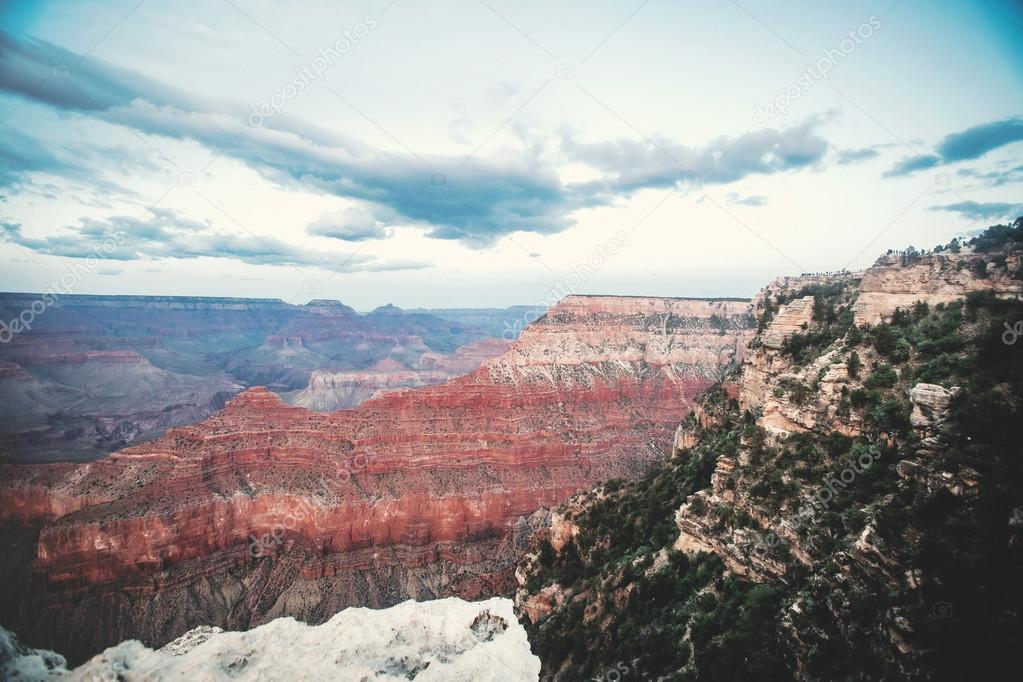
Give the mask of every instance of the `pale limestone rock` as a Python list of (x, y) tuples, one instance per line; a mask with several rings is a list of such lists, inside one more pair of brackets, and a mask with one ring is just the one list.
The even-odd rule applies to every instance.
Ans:
[(573, 522), (568, 519), (564, 514), (554, 511), (551, 516), (550, 541), (551, 545), (555, 551), (560, 552), (567, 543), (573, 540), (579, 535), (579, 527)]
[(950, 389), (934, 384), (918, 383), (910, 390), (910, 398), (913, 404), (913, 408), (910, 418), (911, 425), (915, 428), (924, 431), (935, 429), (947, 416), (949, 406), (952, 399), (958, 391), (958, 386)]
[(763, 335), (763, 343), (764, 347), (775, 350), (780, 350), (785, 340), (793, 334), (801, 330), (804, 325), (809, 325), (813, 318), (813, 296), (807, 296), (793, 301), (781, 307)]
[(855, 319), (858, 324), (875, 324), (890, 317), (897, 308), (909, 309), (919, 301), (932, 305), (960, 300), (973, 291), (993, 291), (998, 297), (1017, 298), (1023, 295), (1023, 281), (1013, 278), (1010, 273), (1017, 272), (1020, 265), (1020, 253), (1007, 254), (1005, 267), (993, 268), (989, 262), (986, 277), (979, 277), (971, 270), (970, 263), (981, 257), (965, 250), (958, 254), (945, 253), (923, 255), (913, 262), (903, 265), (901, 255), (884, 256), (863, 274), (860, 286), (860, 294), (853, 308)]

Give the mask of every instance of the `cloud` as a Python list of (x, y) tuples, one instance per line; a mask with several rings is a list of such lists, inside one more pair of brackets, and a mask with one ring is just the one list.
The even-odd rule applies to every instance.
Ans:
[[(0, 30), (0, 89), (61, 109), (92, 116), (148, 134), (191, 140), (248, 164), (274, 181), (301, 185), (352, 199), (372, 202), (392, 209), (408, 221), (429, 223), (433, 238), (458, 239), (474, 245), (489, 245), (502, 235), (518, 230), (543, 233), (558, 232), (570, 224), (565, 215), (574, 208), (553, 171), (538, 169), (528, 160), (501, 163), (474, 158), (472, 171), (455, 176), (451, 171), (463, 161), (454, 157), (422, 157), (426, 164), (409, 156), (376, 150), (355, 139), (310, 124), (295, 117), (270, 117), (257, 129), (246, 124), (251, 110), (232, 103), (198, 98), (148, 78), (89, 57), (82, 57), (44, 41), (16, 38)], [(53, 78), (54, 65), (67, 65), (66, 77)], [(432, 183), (433, 174), (448, 173), (444, 184)]]
[(307, 226), (306, 230), (308, 234), (353, 242), (383, 238), (389, 235), (387, 231), (374, 216), (365, 210), (357, 207), (347, 207), (347, 208), (325, 214)]
[(974, 126), (962, 131), (948, 134), (936, 148), (934, 154), (917, 155), (900, 161), (887, 172), (885, 176), (899, 176), (940, 165), (975, 159), (1003, 146), (1023, 140), (1023, 118), (1011, 117)]
[(979, 203), (975, 201), (964, 201), (941, 206), (932, 206), (929, 210), (955, 212), (970, 220), (996, 220), (1002, 218), (1014, 218), (1023, 214), (1023, 204), (1016, 204), (1001, 202), (991, 202)]
[(119, 275), (123, 272), (121, 269), (111, 268), (101, 268), (96, 271), (98, 275), (109, 276), (115, 276)]
[(735, 205), (758, 206), (762, 206), (767, 205), (768, 201), (766, 197), (759, 195), (754, 195), (744, 196), (733, 192), (726, 195), (729, 204)]
[[(96, 163), (83, 163), (88, 159), (97, 157), (111, 148), (96, 149), (89, 151), (87, 147), (80, 148), (74, 156), (84, 162), (79, 163), (62, 158), (33, 138), (7, 127), (0, 136), (0, 188), (7, 188), (37, 191), (45, 198), (54, 200), (71, 196), (80, 203), (97, 206), (110, 206), (108, 199), (112, 197), (131, 199), (141, 198), (137, 193), (102, 176), (95, 168)], [(52, 174), (69, 180), (72, 185), (85, 190), (82, 194), (70, 192), (67, 186), (60, 187), (49, 182), (42, 182), (28, 177), (36, 173)], [(0, 196), (0, 201), (6, 201), (6, 196)]]
[(875, 158), (880, 155), (876, 147), (866, 147), (864, 148), (841, 150), (838, 154), (838, 163), (841, 165), (847, 165)]
[(917, 171), (936, 167), (942, 163), (941, 158), (935, 155), (916, 155), (918, 156), (909, 157), (897, 163), (890, 169), (883, 174), (886, 177), (904, 176)]
[(1004, 167), (982, 172), (974, 169), (966, 168), (957, 170), (957, 175), (974, 178), (985, 181), (988, 186), (1000, 186), (1012, 182), (1023, 180), (1023, 165), (1019, 165), (1009, 168)]
[(428, 267), (429, 263), (414, 261), (380, 262), (370, 255), (355, 253), (348, 254), (308, 249), (284, 242), (272, 237), (226, 233), (212, 230), (207, 224), (181, 217), (174, 210), (154, 208), (143, 217), (117, 216), (102, 220), (80, 219), (78, 227), (59, 234), (38, 238), (26, 236), (18, 223), (0, 223), (0, 232), (6, 240), (42, 254), (78, 258), (96, 258), (115, 261), (162, 259), (191, 259), (205, 257), (231, 259), (254, 265), (306, 266), (341, 272), (402, 270)]
[(989, 152), (1002, 146), (1023, 140), (1023, 118), (1014, 117), (975, 126), (960, 132), (947, 135), (938, 147), (938, 151), (945, 163), (978, 158)]
[[(64, 110), (92, 116), (148, 134), (191, 140), (243, 162), (275, 182), (299, 186), (382, 207), (400, 221), (427, 226), (430, 238), (458, 240), (472, 247), (487, 247), (504, 235), (517, 231), (550, 234), (569, 228), (574, 210), (602, 205), (641, 189), (670, 186), (695, 173), (706, 183), (727, 183), (755, 173), (788, 172), (818, 163), (829, 145), (815, 132), (819, 119), (782, 131), (764, 129), (736, 138), (722, 137), (700, 148), (687, 147), (659, 137), (655, 147), (627, 140), (585, 145), (566, 137), (562, 150), (568, 161), (582, 161), (600, 170), (604, 176), (589, 183), (563, 184), (553, 169), (538, 161), (543, 145), (527, 145), (517, 158), (487, 159), (473, 157), (472, 168), (456, 173), (465, 161), (462, 157), (400, 155), (376, 149), (358, 140), (314, 125), (290, 115), (268, 117), (258, 129), (247, 124), (251, 109), (239, 104), (199, 97), (90, 57), (82, 57), (45, 41), (17, 38), (0, 31), (0, 89)], [(367, 230), (347, 232), (336, 224), (335, 238), (361, 237)], [(54, 65), (67, 65), (66, 76), (54, 78)], [(446, 174), (443, 182), (436, 182), (436, 174)]]
[(646, 142), (624, 139), (595, 143), (579, 143), (568, 133), (563, 135), (562, 148), (572, 160), (582, 162), (608, 174), (608, 178), (588, 184), (610, 193), (632, 192), (639, 189), (665, 187), (684, 182), (699, 182), (703, 184), (722, 184), (736, 181), (753, 174), (770, 174), (802, 169), (821, 161), (829, 145), (815, 130), (824, 119), (818, 117), (786, 130), (764, 129), (753, 131), (736, 138), (721, 137), (700, 148), (689, 147), (661, 138), (653, 138)]
[(77, 166), (61, 161), (48, 149), (34, 139), (8, 127), (0, 137), (0, 187), (10, 187), (21, 184), (28, 173), (35, 172), (60, 173), (77, 175), (79, 170)]

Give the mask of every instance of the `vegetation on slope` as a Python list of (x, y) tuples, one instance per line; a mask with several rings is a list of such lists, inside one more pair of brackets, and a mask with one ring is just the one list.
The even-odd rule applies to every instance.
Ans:
[[(981, 294), (953, 304), (898, 311), (889, 323), (858, 328), (847, 314), (850, 292), (842, 286), (799, 295), (815, 295), (814, 325), (782, 351), (801, 364), (827, 353), (837, 353), (848, 366), (850, 387), (840, 392), (839, 408), (862, 419), (863, 430), (854, 437), (813, 431), (773, 440), (718, 386), (701, 398), (706, 429), (691, 415), (683, 426), (696, 434), (696, 445), (635, 483), (611, 482), (576, 499), (567, 508), (579, 534), (558, 552), (547, 543), (523, 563), (529, 595), (556, 593), (551, 613), (534, 623), (523, 617), (534, 651), (543, 659), (543, 679), (606, 679), (605, 672), (625, 667), (638, 680), (1022, 679), (1023, 671), (1013, 654), (1023, 630), (1023, 454), (1020, 442), (1023, 404), (1023, 337), (1015, 344), (1006, 330), (1023, 317), (1023, 303)], [(714, 538), (761, 538), (745, 548), (753, 568), (775, 565), (779, 570), (730, 571), (716, 553), (684, 554), (671, 548), (679, 533), (674, 512), (687, 503), (689, 513), (706, 520)], [(910, 423), (909, 389), (920, 382), (958, 388), (936, 441), (924, 442)], [(735, 491), (736, 504), (712, 503), (707, 493), (718, 458), (739, 460), (724, 486)], [(830, 477), (852, 466), (856, 477), (822, 504), (816, 494)], [(818, 386), (804, 386), (804, 400), (815, 398)], [(997, 251), (999, 234), (981, 243)], [(854, 467), (873, 457), (874, 466)]]

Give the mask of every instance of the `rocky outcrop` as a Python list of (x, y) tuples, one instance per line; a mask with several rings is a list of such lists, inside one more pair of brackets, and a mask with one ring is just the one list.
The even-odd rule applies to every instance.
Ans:
[(0, 677), (27, 682), (58, 680), (89, 682), (120, 679), (159, 681), (188, 679), (205, 680), (394, 680), (417, 679), (421, 682), (459, 680), (495, 682), (536, 680), (540, 662), (530, 651), (523, 627), (516, 621), (510, 600), (495, 598), (473, 604), (452, 598), (422, 603), (409, 601), (384, 610), (348, 609), (332, 617), (326, 624), (310, 627), (290, 619), (280, 619), (243, 633), (228, 633), (217, 627), (199, 626), (158, 650), (150, 650), (138, 641), (127, 641), (107, 650), (76, 668), (69, 670), (63, 657), (51, 651), (28, 649), (0, 627)]
[[(989, 291), (1000, 297), (1014, 298), (1020, 295), (1019, 252), (999, 258), (967, 251), (959, 254), (929, 254), (906, 258), (902, 255), (886, 255), (865, 272), (782, 278), (770, 284), (754, 298), (754, 309), (767, 323), (744, 357), (738, 395), (740, 407), (756, 415), (756, 422), (776, 444), (798, 434), (862, 436), (865, 426), (862, 412), (851, 408), (850, 395), (865, 389), (864, 380), (885, 360), (872, 352), (857, 353), (856, 376), (851, 375), (848, 363), (851, 352), (840, 336), (829, 341), (807, 361), (800, 364), (785, 345), (795, 335), (821, 330), (821, 321), (814, 318), (815, 297), (839, 316), (844, 308), (852, 311), (854, 324), (873, 324), (889, 318), (898, 308), (911, 309), (919, 302), (933, 305), (960, 300), (973, 291)], [(736, 458), (719, 458), (709, 490), (697, 493), (698, 502), (684, 504), (675, 518), (681, 532), (675, 548), (690, 553), (708, 551), (719, 555), (731, 571), (757, 581), (781, 577), (785, 563), (765, 561), (771, 553), (763, 538), (766, 534), (801, 562), (808, 563), (810, 554), (793, 531), (805, 518), (759, 509), (733, 480), (736, 464), (748, 464), (750, 453), (741, 449)], [(898, 462), (897, 470), (906, 478), (921, 468), (921, 459), (941, 449), (940, 427), (959, 388), (920, 383), (907, 392), (912, 408), (909, 420), (921, 442), (913, 457)], [(722, 533), (715, 511), (723, 503), (757, 521), (761, 530), (735, 529), (729, 534)], [(683, 423), (676, 434), (676, 448), (680, 451), (698, 444), (698, 433)], [(932, 482), (956, 491), (971, 488), (971, 472), (963, 478)]]
[(806, 329), (813, 319), (813, 296), (806, 296), (797, 299), (783, 306), (777, 313), (764, 333), (762, 343), (764, 347), (774, 351), (781, 350), (785, 340), (798, 331)]
[[(859, 294), (860, 273), (842, 273), (826, 277), (818, 276), (779, 279), (761, 291), (755, 299), (755, 307), (762, 318), (769, 317), (766, 325), (745, 356), (738, 398), (741, 407), (759, 413), (758, 424), (775, 433), (803, 432), (823, 428), (832, 428), (848, 435), (858, 434), (859, 424), (855, 415), (840, 413), (836, 407), (843, 386), (849, 387), (850, 379), (843, 355), (824, 352), (805, 365), (799, 366), (784, 350), (785, 342), (794, 335), (808, 331), (813, 323), (814, 295), (798, 295), (814, 287), (831, 287), (841, 304), (849, 307)], [(782, 301), (772, 317), (769, 313), (769, 306), (775, 301)]]
[(1004, 258), (994, 259), (987, 255), (973, 252), (967, 248), (958, 253), (890, 254), (883, 256), (870, 268), (863, 272), (859, 296), (854, 307), (855, 318), (858, 323), (873, 324), (889, 317), (898, 308), (910, 309), (918, 300), (931, 305), (962, 299), (971, 292), (989, 291), (1000, 297), (1019, 298), (1023, 295), (1023, 282), (1016, 276), (1022, 266), (1020, 252), (1010, 252)]
[(951, 401), (958, 391), (957, 386), (949, 389), (933, 384), (919, 383), (912, 388), (909, 395), (914, 408), (910, 416), (910, 424), (925, 436), (934, 432), (941, 423), (946, 419)]
[[(318, 622), (345, 605), (384, 606), (405, 599), (455, 595), (472, 598), (511, 590), (513, 564), (539, 520), (533, 513), (607, 478), (632, 478), (668, 453), (675, 427), (692, 406), (692, 398), (739, 361), (753, 330), (747, 302), (570, 296), (524, 332), (508, 350), (467, 375), (435, 386), (387, 391), (353, 409), (324, 414), (286, 405), (265, 387), (244, 391), (212, 418), (81, 467), (5, 467), (0, 473), (9, 483), (0, 494), (0, 511), (9, 523), (42, 524), (34, 569), (40, 589), (3, 614), (23, 636), (53, 638), (46, 644), (81, 655), (131, 636), (152, 643), (179, 634), (201, 619), (220, 626), (247, 627), (283, 614)], [(79, 627), (84, 617), (93, 618), (92, 639), (84, 642)]]
[[(1003, 298), (1019, 298), (1021, 284), (1018, 251), (1001, 258), (969, 253), (922, 256), (908, 261), (900, 256), (885, 256), (864, 273), (837, 273), (828, 277), (784, 278), (769, 285), (754, 300), (755, 309), (762, 314), (772, 301), (781, 302), (746, 354), (739, 379), (739, 405), (754, 414), (767, 439), (757, 444), (744, 440), (737, 453), (717, 457), (709, 488), (695, 493), (678, 509), (675, 520), (680, 533), (672, 547), (693, 557), (703, 551), (718, 556), (728, 571), (754, 583), (788, 580), (792, 563), (809, 569), (820, 552), (812, 531), (831, 501), (856, 478), (877, 465), (882, 449), (894, 445), (897, 436), (874, 424), (868, 433), (865, 415), (850, 404), (852, 394), (881, 386), (893, 391), (892, 406), (909, 399), (908, 425), (913, 429), (912, 455), (888, 464), (900, 478), (927, 492), (947, 491), (958, 497), (976, 495), (982, 476), (972, 467), (960, 466), (957, 472), (935, 471), (931, 460), (946, 447), (943, 428), (960, 387), (923, 383), (902, 387), (899, 382), (903, 369), (895, 370), (890, 383), (866, 385), (864, 380), (887, 360), (861, 341), (847, 341), (844, 332), (830, 339), (821, 331), (828, 327), (814, 317), (815, 297), (839, 318), (846, 309), (853, 313), (854, 324), (876, 324), (891, 318), (896, 309), (910, 310), (922, 301), (930, 306), (963, 300), (970, 292), (985, 291)], [(817, 485), (801, 491), (801, 500), (789, 498), (768, 506), (762, 496), (763, 478), (750, 464), (763, 457), (763, 447), (785, 450), (795, 435), (815, 440), (845, 436), (873, 444), (848, 465), (831, 464), (834, 470), (821, 472)], [(891, 572), (898, 564), (871, 525), (866, 525), (842, 562), (848, 582), (867, 580), (862, 573), (874, 572), (899, 581)], [(802, 363), (786, 343), (796, 334), (820, 333), (827, 340)], [(682, 424), (675, 441), (681, 457), (699, 445), (702, 429)], [(785, 471), (779, 481), (798, 490), (796, 477)], [(743, 525), (730, 522), (739, 513), (751, 522)], [(850, 371), (849, 357), (856, 352), (856, 373)]]

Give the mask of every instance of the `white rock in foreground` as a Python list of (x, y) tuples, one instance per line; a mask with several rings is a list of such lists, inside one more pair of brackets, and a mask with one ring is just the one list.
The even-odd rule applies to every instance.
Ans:
[(0, 672), (12, 679), (35, 680), (195, 680), (340, 680), (356, 682), (385, 680), (515, 682), (538, 680), (540, 662), (530, 651), (525, 632), (515, 617), (511, 600), (498, 598), (473, 603), (451, 598), (427, 602), (408, 601), (387, 609), (350, 608), (339, 613), (322, 625), (312, 626), (284, 617), (245, 632), (226, 632), (210, 627), (197, 628), (157, 651), (131, 639), (103, 652), (71, 672), (60, 666), (45, 672), (39, 657), (48, 653), (23, 650), (7, 661), (0, 660)]

